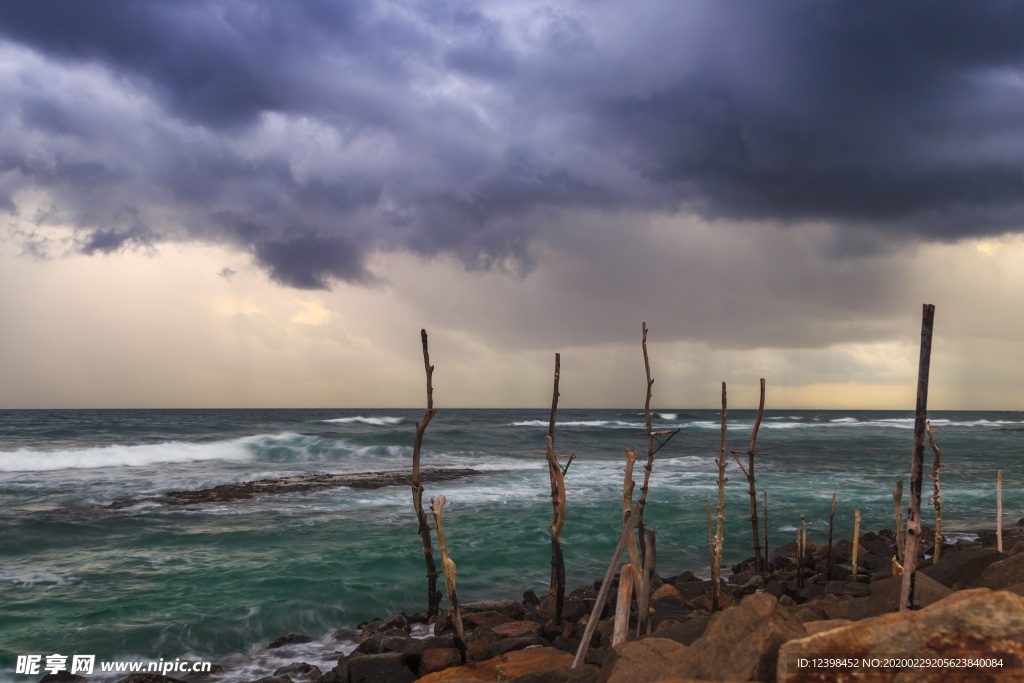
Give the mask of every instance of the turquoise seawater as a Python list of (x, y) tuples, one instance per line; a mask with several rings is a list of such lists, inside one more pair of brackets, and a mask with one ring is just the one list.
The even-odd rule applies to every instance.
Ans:
[[(17, 655), (90, 653), (99, 659), (222, 658), (235, 653), (251, 653), (287, 632), (317, 637), (379, 615), (425, 608), (424, 566), (409, 488), (333, 489), (187, 507), (142, 504), (114, 511), (105, 507), (113, 501), (248, 480), (311, 473), (408, 469), (418, 410), (0, 411), (0, 681), (33, 680), (13, 673)], [(546, 410), (440, 410), (425, 434), (423, 467), (475, 467), (481, 476), (426, 485), (425, 498), (446, 495), (445, 527), (462, 601), (545, 591), (549, 575), (550, 490), (543, 455), (548, 417)], [(837, 494), (837, 537), (851, 537), (854, 509), (861, 509), (864, 530), (894, 527), (891, 489), (898, 478), (909, 484), (913, 419), (911, 412), (768, 410), (758, 438), (758, 491), (769, 492), (769, 542), (773, 547), (792, 540), (803, 513), (812, 542), (826, 540), (831, 494)], [(641, 449), (635, 475), (639, 493), (646, 443), (641, 409), (559, 411), (556, 450), (578, 455), (566, 476), (567, 518), (562, 537), (570, 589), (602, 575), (619, 533), (624, 448)], [(967, 534), (995, 526), (995, 471), (1004, 470), (1004, 525), (1013, 526), (1024, 510), (1024, 412), (933, 412), (930, 416), (945, 457), (942, 479), (945, 530)], [(708, 570), (704, 501), (716, 496), (719, 413), (713, 410), (658, 409), (653, 414), (654, 427), (681, 429), (654, 462), (646, 517), (657, 533), (659, 574)], [(725, 560), (733, 563), (751, 555), (747, 480), (730, 458), (727, 491)], [(747, 450), (753, 411), (730, 410), (728, 449)], [(923, 521), (934, 522), (926, 478)], [(931, 473), (932, 453), (927, 450), (926, 473)]]

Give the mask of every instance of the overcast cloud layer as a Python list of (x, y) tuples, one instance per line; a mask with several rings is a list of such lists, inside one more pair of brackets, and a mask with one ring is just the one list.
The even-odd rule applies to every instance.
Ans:
[(687, 405), (715, 405), (720, 379), (754, 385), (762, 372), (790, 405), (901, 405), (911, 401), (920, 304), (937, 304), (936, 379), (950, 406), (1017, 406), (1024, 375), (1012, 359), (1024, 356), (1024, 319), (1004, 315), (1019, 304), (1024, 239), (1024, 4), (1014, 2), (706, 1), (504, 0), (242, 1), (110, 0), (100, 3), (0, 2), (0, 317), (6, 329), (0, 355), (0, 405), (410, 405), (419, 399), (418, 328), (430, 329), (440, 358), (458, 359), (461, 405), (533, 405), (553, 351), (564, 350), (567, 383), (576, 355), (580, 405), (622, 405), (621, 387), (634, 376), (640, 321), (650, 324), (662, 397)]
[[(280, 284), (305, 289), (329, 288), (336, 281), (371, 283), (384, 276), (366, 268), (372, 249), (453, 254), (470, 267), (528, 272), (539, 246), (578, 210), (666, 214), (682, 211), (713, 219), (739, 219), (779, 224), (825, 222), (839, 228), (827, 246), (830, 259), (888, 250), (908, 241), (948, 240), (1016, 231), (1024, 224), (1024, 124), (1024, 4), (1001, 2), (638, 2), (307, 2), (113, 0), (101, 3), (2, 3), (0, 9), (0, 206), (40, 225), (63, 223), (78, 228), (72, 248), (91, 254), (192, 239), (242, 248)], [(21, 236), (26, 249), (39, 257), (69, 248), (30, 232)], [(42, 207), (29, 201), (28, 189), (46, 193)]]

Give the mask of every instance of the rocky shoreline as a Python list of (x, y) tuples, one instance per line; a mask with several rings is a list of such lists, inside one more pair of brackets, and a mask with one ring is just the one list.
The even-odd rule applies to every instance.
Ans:
[[(775, 549), (768, 572), (753, 572), (753, 559), (732, 566), (731, 576), (722, 580), (721, 611), (711, 612), (712, 582), (687, 572), (654, 580), (649, 633), (611, 647), (614, 604), (604, 607), (582, 665), (571, 668), (601, 582), (579, 587), (566, 596), (561, 620), (555, 620), (553, 598), (528, 592), (520, 600), (498, 599), (462, 605), (467, 661), (462, 665), (447, 611), (430, 621), (425, 613), (395, 615), (333, 632), (324, 644), (334, 650), (322, 667), (308, 662), (308, 644), (319, 644), (309, 636), (290, 633), (257, 653), (281, 664), (254, 677), (253, 669), (225, 659), (212, 673), (188, 678), (184, 683), (404, 683), (419, 682), (636, 683), (663, 681), (755, 681), (795, 683), (814, 681), (1024, 681), (1024, 518), (1015, 527), (1003, 530), (1004, 553), (997, 552), (995, 532), (981, 531), (976, 540), (944, 545), (940, 563), (933, 565), (922, 552), (915, 580), (915, 610), (900, 614), (898, 608), (902, 576), (894, 576), (895, 534), (890, 531), (870, 532), (859, 538), (858, 581), (852, 578), (852, 542), (838, 541), (827, 564), (828, 548), (808, 544), (799, 582), (795, 542)], [(179, 683), (179, 678), (136, 673), (120, 683)], [(41, 683), (87, 683), (88, 679), (64, 673), (44, 677)]]
[[(411, 472), (402, 470), (340, 474), (314, 474), (248, 481), (232, 484), (224, 484), (196, 490), (176, 490), (157, 496), (118, 500), (105, 507), (109, 509), (121, 509), (147, 503), (176, 506), (211, 503), (221, 503), (249, 499), (259, 495), (271, 495), (343, 487), (366, 490), (399, 485), (410, 486)], [(442, 468), (426, 468), (421, 470), (421, 480), (425, 482), (438, 482), (484, 474), (475, 469)]]

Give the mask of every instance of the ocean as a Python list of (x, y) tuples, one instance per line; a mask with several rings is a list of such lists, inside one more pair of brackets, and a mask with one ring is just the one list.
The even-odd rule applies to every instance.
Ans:
[[(99, 660), (226, 660), (253, 678), (271, 673), (275, 661), (257, 650), (288, 632), (312, 635), (308, 660), (324, 665), (338, 645), (330, 633), (375, 617), (426, 608), (424, 563), (408, 486), (364, 490), (340, 487), (178, 507), (147, 500), (164, 492), (294, 475), (409, 469), (418, 410), (0, 410), (0, 682), (40, 679), (14, 673), (18, 656), (92, 654)], [(550, 572), (550, 492), (544, 450), (548, 410), (441, 409), (425, 431), (423, 468), (474, 468), (476, 476), (425, 484), (424, 500), (445, 495), (444, 522), (450, 553), (457, 566), (460, 601), (545, 592)], [(836, 538), (852, 537), (854, 509), (862, 512), (862, 531), (894, 527), (891, 489), (899, 478), (905, 481), (904, 509), (909, 492), (913, 420), (912, 412), (767, 410), (758, 438), (757, 489), (769, 494), (769, 543), (772, 548), (792, 540), (803, 513), (811, 542), (825, 542), (832, 494), (836, 493)], [(562, 410), (557, 414), (556, 451), (577, 455), (566, 476), (567, 516), (562, 536), (569, 589), (602, 576), (620, 531), (624, 448), (641, 450), (634, 477), (638, 496), (647, 452), (642, 409)], [(645, 522), (657, 531), (658, 573), (666, 577), (687, 570), (709, 574), (705, 499), (715, 504), (720, 419), (718, 410), (659, 409), (653, 412), (654, 428), (681, 430), (655, 458)], [(945, 459), (941, 477), (945, 531), (955, 538), (996, 526), (995, 472), (1003, 470), (1004, 527), (1024, 516), (1024, 412), (934, 412), (929, 414)], [(733, 563), (752, 555), (747, 480), (729, 459), (724, 560)], [(746, 452), (755, 411), (729, 410), (728, 448)], [(922, 519), (932, 526), (931, 481), (925, 477)], [(931, 474), (933, 454), (927, 449), (924, 470)], [(115, 510), (112, 502), (138, 500)]]

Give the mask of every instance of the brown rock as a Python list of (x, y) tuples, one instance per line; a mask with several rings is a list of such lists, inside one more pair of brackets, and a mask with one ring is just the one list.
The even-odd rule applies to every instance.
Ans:
[(703, 635), (710, 620), (709, 615), (699, 614), (681, 622), (666, 622), (658, 627), (652, 635), (654, 637), (669, 639), (684, 645), (690, 645)]
[(471, 629), (481, 626), (490, 628), (496, 625), (514, 621), (509, 617), (496, 611), (485, 611), (483, 612), (463, 614), (463, 619), (464, 627)]
[(541, 624), (531, 621), (512, 621), (492, 626), (491, 630), (502, 638), (518, 638), (530, 635), (535, 635), (539, 636), (541, 631)]
[(987, 567), (1002, 558), (995, 549), (970, 548), (958, 551), (954, 550), (944, 551), (940, 556), (940, 562), (920, 569), (918, 574), (924, 574), (948, 587), (952, 588), (956, 585), (967, 587), (979, 587), (982, 574)]
[(803, 622), (803, 625), (808, 636), (813, 635), (837, 628), (845, 626), (854, 622), (842, 619), (827, 619), (825, 620)]
[(686, 646), (665, 638), (650, 637), (635, 641), (627, 641), (616, 646), (606, 658), (602, 666), (598, 683), (647, 683), (661, 681), (672, 675), (672, 668), (679, 657), (687, 650)]
[(671, 584), (667, 583), (661, 586), (658, 590), (654, 591), (650, 598), (652, 602), (662, 599), (671, 598), (681, 601), (683, 601), (683, 597), (679, 590)]
[[(839, 678), (837, 669), (797, 669), (799, 658), (841, 654), (882, 658), (896, 654), (902, 657), (951, 657), (973, 654), (981, 657), (1001, 653), (1013, 656), (1018, 663), (1024, 660), (1024, 598), (1004, 591), (992, 591), (983, 588), (957, 592), (919, 611), (882, 615), (785, 643), (779, 650), (777, 680), (781, 683), (807, 683), (813, 681), (835, 681)], [(1004, 666), (984, 672), (935, 668), (895, 669), (867, 668), (859, 679), (852, 676), (848, 680), (909, 681), (924, 683), (973, 680), (997, 681), (1022, 681), (1020, 668)]]
[(422, 676), (448, 668), (461, 665), (461, 657), (457, 648), (431, 648), (423, 651), (420, 658), (419, 675)]
[(507, 653), (501, 656), (500, 661), (494, 668), (497, 674), (496, 679), (499, 683), (514, 683), (530, 676), (536, 678), (538, 674), (555, 671), (565, 671), (571, 668), (574, 656), (552, 647), (536, 647)]
[[(902, 576), (885, 578), (870, 584), (871, 596), (842, 601), (824, 606), (825, 616), (832, 619), (848, 619), (854, 621), (898, 611), (902, 589)], [(914, 598), (915, 607), (921, 608), (935, 603), (951, 594), (951, 590), (928, 576), (918, 572), (915, 577)]]
[(732, 679), (741, 680), (769, 680), (775, 671), (778, 649), (784, 641), (805, 636), (806, 632), (800, 622), (769, 595), (761, 593), (747, 596), (736, 606), (714, 615), (703, 636), (678, 657), (670, 672), (673, 676), (712, 680)]
[(993, 563), (982, 573), (980, 586), (995, 590), (1007, 588), (1015, 584), (1024, 582), (1024, 552)]
[(468, 659), (479, 662), (489, 659), (490, 648), (503, 638), (490, 629), (481, 627), (473, 631), (467, 638), (466, 643)]

